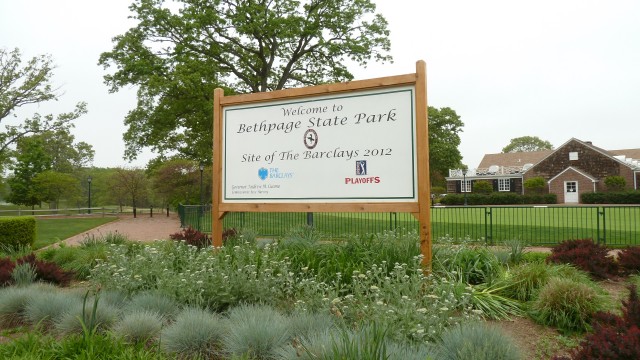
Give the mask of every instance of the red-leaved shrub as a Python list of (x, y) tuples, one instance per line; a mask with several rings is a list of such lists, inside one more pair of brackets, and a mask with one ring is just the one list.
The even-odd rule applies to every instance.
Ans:
[(572, 355), (574, 360), (589, 359), (640, 359), (640, 303), (635, 285), (629, 286), (630, 293), (628, 301), (622, 301), (623, 307), (622, 312), (622, 316), (615, 315), (610, 313), (597, 313), (594, 317), (594, 332), (586, 336), (581, 343), (579, 348), (575, 349)]
[(61, 286), (68, 286), (74, 276), (74, 272), (64, 270), (59, 266), (56, 263), (40, 260), (36, 258), (35, 254), (32, 253), (16, 260), (16, 264), (30, 263), (36, 271), (36, 280), (48, 282)]
[(187, 227), (180, 232), (175, 233), (170, 235), (170, 239), (178, 241), (185, 241), (189, 245), (195, 246), (199, 248), (207, 247), (211, 245), (211, 241), (210, 237), (206, 234), (199, 231), (191, 227)]
[(633, 247), (628, 247), (622, 250), (618, 255), (618, 264), (621, 270), (624, 274), (628, 274), (640, 272), (640, 246), (635, 246)]
[(8, 257), (0, 259), (0, 286), (6, 286), (11, 284), (12, 280), (12, 273), (15, 267), (15, 263)]
[(589, 273), (593, 277), (597, 279), (605, 279), (616, 274), (617, 266), (613, 258), (608, 255), (608, 249), (604, 246), (595, 243), (590, 239), (577, 239), (575, 240), (568, 240), (564, 241), (552, 249), (551, 255), (547, 258), (547, 262), (563, 264), (570, 264), (575, 266), (579, 269)]

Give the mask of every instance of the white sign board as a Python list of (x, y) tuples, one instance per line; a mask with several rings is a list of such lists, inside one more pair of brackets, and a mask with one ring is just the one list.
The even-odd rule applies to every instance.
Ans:
[(417, 202), (415, 86), (404, 86), (377, 90), (361, 91), (281, 101), (223, 107), (223, 123), (222, 160), (223, 171), (222, 188), (222, 203), (286, 203), (305, 202), (328, 203), (377, 202)]

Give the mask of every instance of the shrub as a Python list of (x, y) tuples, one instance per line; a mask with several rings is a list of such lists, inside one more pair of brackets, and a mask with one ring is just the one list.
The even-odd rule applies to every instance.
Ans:
[(189, 226), (181, 231), (170, 235), (170, 238), (173, 240), (186, 242), (189, 245), (195, 246), (199, 248), (207, 247), (211, 245), (211, 239), (208, 235), (197, 230)]
[(223, 346), (224, 352), (233, 355), (248, 355), (252, 358), (261, 359), (270, 359), (275, 357), (277, 349), (285, 345), (292, 335), (291, 328), (288, 318), (282, 315), (274, 309), (270, 307), (261, 305), (241, 305), (241, 306), (231, 309), (229, 313), (229, 326), (228, 331), (223, 338)]
[(598, 294), (596, 290), (588, 285), (583, 283), (577, 282), (572, 279), (554, 277), (541, 289), (537, 297), (531, 304), (531, 316), (538, 322), (542, 324), (555, 327), (564, 332), (582, 332), (590, 329), (590, 323), (592, 318), (595, 313), (602, 310), (606, 304), (604, 297)]
[(24, 319), (24, 310), (31, 296), (33, 296), (35, 291), (37, 291), (33, 286), (20, 288), (11, 287), (0, 289), (0, 323), (7, 326), (13, 326), (21, 323)]
[(547, 262), (562, 264), (571, 264), (588, 273), (595, 278), (600, 279), (605, 279), (616, 273), (616, 264), (613, 258), (608, 255), (608, 249), (604, 246), (595, 243), (590, 239), (578, 239), (576, 240), (566, 240), (561, 243), (552, 249), (552, 254), (547, 258)]
[(636, 273), (640, 272), (640, 246), (635, 246), (633, 247), (628, 247), (624, 249), (618, 254), (617, 259), (618, 264), (622, 272), (626, 274)]
[(36, 274), (36, 279), (61, 286), (68, 286), (74, 276), (72, 272), (61, 269), (57, 264), (50, 262), (36, 259), (35, 254), (32, 253), (15, 261), (17, 265), (25, 263), (31, 264), (35, 270)]
[(187, 308), (176, 316), (175, 322), (163, 329), (161, 333), (161, 347), (163, 350), (173, 354), (179, 354), (187, 358), (202, 356), (206, 358), (207, 356), (215, 353), (222, 336), (226, 330), (225, 323), (220, 317), (205, 310), (197, 308)]
[(14, 281), (12, 276), (15, 265), (14, 261), (8, 257), (0, 258), (0, 286), (5, 286), (9, 285)]
[(125, 315), (117, 322), (115, 324), (112, 329), (115, 335), (122, 338), (131, 343), (145, 343), (155, 338), (159, 335), (162, 328), (163, 320), (162, 316), (154, 312), (150, 312), (145, 310), (138, 310)]
[(581, 194), (581, 202), (585, 204), (640, 204), (640, 190), (628, 190), (630, 191), (612, 192), (588, 193)]
[[(533, 195), (521, 195), (516, 193), (494, 192), (489, 195), (483, 194), (467, 194), (467, 201), (468, 205), (507, 205), (530, 204), (557, 204), (557, 197), (555, 194)], [(462, 194), (448, 194), (447, 196), (441, 199), (441, 204), (446, 205), (463, 205), (465, 196)]]
[(637, 289), (635, 285), (629, 287), (630, 291), (628, 301), (623, 301), (622, 316), (609, 313), (597, 313), (594, 317), (594, 332), (587, 335), (578, 348), (572, 354), (574, 360), (599, 359), (640, 359), (640, 301), (638, 297)]
[(539, 195), (543, 193), (547, 187), (547, 181), (542, 177), (534, 177), (528, 179), (523, 182), (523, 186), (525, 190), (528, 195), (530, 194)]
[(474, 193), (481, 194), (491, 194), (493, 191), (493, 185), (488, 181), (484, 180), (474, 181), (472, 192)]
[(626, 186), (626, 181), (624, 177), (620, 176), (608, 176), (604, 178), (604, 183), (607, 189), (607, 191), (612, 192), (619, 192), (624, 190)]
[(546, 263), (547, 259), (550, 255), (550, 253), (544, 252), (530, 251), (526, 251), (522, 253), (522, 258), (521, 262), (528, 263)]
[(81, 334), (86, 330), (85, 327), (88, 327), (90, 331), (103, 331), (111, 327), (119, 317), (120, 313), (118, 309), (110, 305), (103, 302), (98, 302), (93, 298), (89, 298), (83, 304), (82, 302), (73, 306), (55, 322), (54, 326), (58, 333), (65, 335), (70, 334)]
[(19, 217), (4, 217), (0, 218), (0, 244), (11, 247), (28, 246), (33, 246), (36, 238), (36, 224), (35, 217), (23, 216)]
[(520, 351), (514, 343), (512, 339), (505, 335), (500, 330), (483, 323), (470, 322), (472, 323), (463, 323), (458, 326), (449, 329), (442, 335), (442, 339), (437, 349), (437, 355), (433, 358), (445, 360), (488, 360), (499, 359), (504, 360), (517, 359), (521, 358)]

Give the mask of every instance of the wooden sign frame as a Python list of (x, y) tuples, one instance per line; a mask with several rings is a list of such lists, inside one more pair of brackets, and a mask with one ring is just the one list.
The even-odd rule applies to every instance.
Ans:
[[(223, 218), (227, 212), (410, 212), (419, 220), (421, 249), (424, 265), (430, 266), (431, 260), (430, 202), (429, 155), (426, 74), (426, 63), (419, 60), (416, 64), (416, 73), (410, 74), (301, 88), (290, 89), (268, 92), (225, 96), (222, 89), (215, 89), (214, 94), (213, 123), (213, 164), (212, 237), (214, 246), (222, 246)], [(415, 86), (415, 119), (417, 182), (417, 202), (395, 202), (309, 203), (263, 203), (249, 202), (245, 203), (231, 202), (223, 202), (223, 181), (222, 150), (224, 127), (222, 116), (224, 107), (229, 106), (268, 102), (344, 93), (392, 88), (402, 86)]]

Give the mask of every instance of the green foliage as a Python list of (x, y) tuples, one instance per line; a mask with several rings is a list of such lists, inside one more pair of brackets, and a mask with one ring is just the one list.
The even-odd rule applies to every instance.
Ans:
[(553, 275), (553, 267), (541, 262), (527, 263), (526, 262), (509, 270), (504, 280), (505, 286), (502, 290), (501, 293), (510, 298), (516, 299), (524, 302), (532, 300), (539, 289), (545, 285)]
[(626, 181), (624, 177), (620, 176), (608, 176), (604, 178), (604, 183), (607, 189), (607, 191), (612, 192), (620, 192), (625, 190), (626, 185)]
[[(10, 117), (15, 117), (20, 108), (26, 105), (44, 103), (51, 101), (58, 100), (61, 94), (51, 82), (53, 75), (54, 64), (50, 56), (42, 55), (34, 57), (23, 63), (22, 56), (18, 48), (11, 51), (0, 47), (0, 122)], [(0, 169), (4, 169), (9, 158), (12, 145), (18, 142), (26, 136), (51, 130), (66, 129), (70, 126), (71, 122), (86, 112), (86, 104), (78, 103), (74, 112), (61, 114), (56, 117), (49, 115), (42, 116), (37, 113), (18, 124), (4, 124), (5, 131), (0, 132)], [(28, 186), (28, 178), (24, 168), (16, 175)], [(25, 197), (17, 197), (29, 203), (28, 192), (24, 191)], [(18, 151), (18, 158), (22, 157), (24, 152)], [(22, 189), (15, 189), (19, 192), (26, 190)]]
[(489, 181), (483, 180), (479, 180), (474, 182), (472, 192), (478, 194), (491, 194), (493, 191), (493, 186)]
[(44, 335), (36, 333), (28, 333), (0, 347), (0, 358), (11, 359), (104, 359), (114, 360), (151, 359), (163, 360), (168, 359), (153, 348), (148, 348), (143, 344), (131, 345), (119, 339), (106, 334), (96, 334), (88, 344), (81, 336), (69, 336), (60, 338), (50, 335)]
[(553, 146), (550, 142), (541, 139), (535, 136), (524, 136), (511, 139), (510, 143), (502, 149), (502, 153), (527, 152), (531, 152), (545, 150), (552, 150)]
[(70, 198), (74, 195), (80, 192), (80, 188), (78, 180), (74, 177), (68, 174), (47, 170), (36, 175), (33, 179), (34, 190), (40, 200), (54, 203), (54, 207), (57, 208), (60, 200), (64, 198)]
[(4, 217), (0, 218), (0, 241), (3, 246), (17, 247), (22, 246), (33, 246), (36, 238), (36, 221), (34, 217)]
[(27, 287), (9, 287), (0, 289), (0, 323), (6, 326), (13, 326), (19, 324), (23, 321), (24, 310), (30, 298), (38, 291), (35, 286), (31, 286)]
[[(443, 177), (448, 174), (448, 170), (457, 167), (461, 165), (462, 156), (458, 148), (461, 142), (459, 134), (463, 131), (464, 124), (461, 120), (459, 115), (452, 109), (447, 107), (442, 108), (428, 107), (428, 114), (429, 146), (429, 164), (430, 176), (432, 184), (444, 183)], [(440, 193), (447, 193), (443, 191)]]
[(528, 179), (524, 181), (523, 186), (527, 194), (543, 194), (547, 188), (547, 184), (546, 180), (542, 177), (534, 177)]
[(516, 360), (522, 358), (520, 351), (511, 338), (507, 336), (495, 327), (482, 323), (476, 323), (472, 322), (459, 325), (448, 330), (443, 334), (441, 342), (437, 349), (437, 355), (433, 358), (445, 360)]
[(200, 356), (207, 357), (214, 353), (218, 350), (221, 339), (226, 330), (225, 322), (218, 316), (207, 311), (197, 308), (187, 308), (176, 316), (175, 322), (163, 329), (161, 333), (161, 346), (163, 350), (173, 354), (177, 354), (189, 358)]
[[(155, 195), (162, 199), (162, 203), (170, 205), (175, 208), (180, 204), (198, 204), (200, 201), (200, 174), (198, 162), (185, 159), (171, 159), (158, 164), (150, 170), (150, 177)], [(212, 172), (210, 167), (202, 171), (203, 179), (203, 197), (206, 199), (211, 199), (210, 193), (212, 178)]]
[(501, 295), (507, 285), (498, 282), (493, 284), (488, 284), (484, 283), (476, 286), (470, 286), (471, 289), (470, 304), (474, 311), (484, 318), (498, 320), (508, 319), (512, 316), (520, 316), (524, 315), (522, 308), (522, 304), (517, 300)]
[(80, 334), (87, 338), (98, 332), (103, 332), (112, 326), (118, 319), (120, 314), (120, 310), (110, 305), (103, 302), (98, 302), (98, 298), (85, 298), (84, 303), (75, 304), (55, 322), (54, 327), (57, 333), (64, 335), (73, 334)]
[[(467, 194), (467, 201), (468, 205), (507, 205), (530, 204), (553, 204), (557, 203), (557, 197), (555, 194), (533, 195), (522, 195), (514, 193), (498, 192), (494, 192), (488, 195), (486, 194)], [(443, 205), (463, 205), (465, 196), (462, 194), (448, 194), (448, 195), (440, 200)]]
[(550, 253), (545, 252), (531, 251), (525, 251), (522, 255), (522, 262), (527, 263), (545, 263)]
[[(124, 155), (133, 159), (142, 147), (152, 147), (158, 154), (173, 153), (195, 160), (210, 159), (212, 144), (212, 109), (211, 94), (216, 87), (224, 88), (226, 93), (261, 92), (300, 86), (353, 80), (353, 76), (347, 69), (346, 59), (362, 67), (370, 61), (390, 61), (387, 21), (375, 11), (375, 5), (369, 0), (353, 2), (344, 0), (329, 2), (283, 0), (278, 2), (240, 1), (207, 1), (183, 0), (179, 2), (180, 12), (169, 12), (164, 2), (136, 1), (130, 8), (138, 23), (124, 34), (114, 37), (113, 50), (101, 54), (99, 63), (106, 68), (113, 66), (117, 71), (104, 77), (112, 92), (134, 85), (140, 89), (138, 93), (138, 107), (129, 112), (125, 120), (128, 129), (124, 136), (127, 147)], [(157, 51), (159, 45), (167, 51)]]
[(618, 192), (609, 192), (589, 193), (585, 193), (581, 194), (581, 202), (585, 204), (640, 204), (640, 190), (628, 190), (630, 191)]
[(453, 247), (447, 246), (439, 246), (434, 248), (433, 255), (433, 272), (455, 273), (463, 283), (475, 285), (483, 283), (490, 283), (499, 277), (502, 270), (502, 266), (494, 254), (486, 248), (463, 245)]
[(592, 287), (583, 283), (572, 280), (574, 279), (553, 277), (548, 282), (540, 291), (537, 298), (531, 304), (530, 313), (533, 318), (538, 322), (545, 325), (557, 327), (560, 331), (567, 332), (583, 332), (590, 329), (590, 323), (593, 316), (596, 312), (604, 310), (606, 305), (605, 299)]
[(277, 311), (269, 306), (259, 305), (241, 305), (230, 310), (228, 315), (229, 319), (229, 324), (228, 329), (222, 340), (224, 352), (229, 354), (238, 355), (248, 354), (250, 358), (261, 359), (271, 359), (275, 358), (277, 349), (285, 345), (292, 335), (291, 328), (288, 318), (282, 315)]
[(162, 329), (164, 318), (159, 313), (143, 310), (138, 310), (127, 313), (115, 323), (112, 329), (115, 336), (120, 337), (129, 343), (146, 343), (158, 337)]

